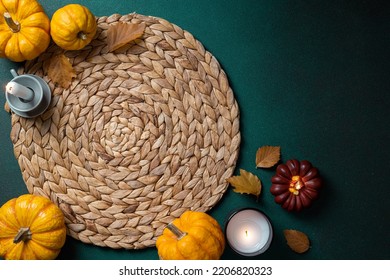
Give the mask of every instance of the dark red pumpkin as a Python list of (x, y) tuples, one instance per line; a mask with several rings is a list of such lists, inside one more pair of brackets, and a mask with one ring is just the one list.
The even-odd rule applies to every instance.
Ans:
[(275, 196), (275, 202), (281, 205), (285, 209), (289, 211), (299, 211), (311, 205), (312, 201), (318, 197), (319, 191), (322, 187), (322, 181), (317, 168), (313, 167), (309, 161), (305, 160), (299, 161), (295, 159), (291, 159), (284, 164), (277, 165), (276, 174), (271, 178), (272, 185), (270, 189), (271, 193)]

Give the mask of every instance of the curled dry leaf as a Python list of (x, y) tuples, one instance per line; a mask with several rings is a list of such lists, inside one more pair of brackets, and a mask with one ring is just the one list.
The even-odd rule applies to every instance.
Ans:
[(264, 168), (268, 168), (274, 166), (280, 159), (280, 146), (262, 146), (257, 150), (256, 157), (256, 167)]
[(76, 73), (68, 59), (63, 53), (51, 57), (46, 69), (48, 77), (54, 82), (52, 83), (58, 84), (65, 89), (69, 88), (71, 84), (74, 77), (76, 77)]
[(240, 176), (234, 176), (227, 179), (227, 180), (231, 185), (233, 187), (233, 191), (237, 192), (238, 193), (242, 193), (255, 195), (257, 197), (260, 195), (262, 186), (261, 183), (260, 179), (255, 175), (249, 172), (242, 169), (240, 169)]
[(134, 40), (141, 37), (143, 35), (145, 28), (145, 23), (136, 24), (132, 23), (118, 22), (118, 23), (110, 26), (107, 31), (107, 39), (108, 51), (111, 52), (116, 50)]
[(11, 110), (9, 106), (8, 102), (5, 102), (4, 106), (4, 110), (8, 113), (12, 112), (11, 111)]
[(288, 230), (284, 230), (284, 235), (287, 241), (288, 246), (295, 252), (298, 253), (303, 253), (307, 251), (310, 247), (310, 242), (308, 237), (305, 233), (295, 230), (290, 229)]

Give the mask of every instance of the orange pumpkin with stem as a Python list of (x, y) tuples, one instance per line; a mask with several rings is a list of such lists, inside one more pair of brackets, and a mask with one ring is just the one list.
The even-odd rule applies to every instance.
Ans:
[(225, 243), (224, 235), (221, 228), (216, 220), (206, 213), (193, 211), (185, 211), (180, 217), (176, 219), (165, 228), (162, 235), (157, 238), (156, 245), (160, 258), (166, 260), (200, 260), (219, 259), (224, 251)]
[(97, 30), (97, 23), (95, 17), (87, 7), (77, 4), (69, 4), (57, 10), (53, 15), (50, 24), (51, 30), (50, 30), (53, 41), (60, 47), (66, 50), (79, 50), (83, 48), (91, 42), (95, 35)]
[(41, 5), (35, 0), (0, 0), (0, 57), (6, 58), (16, 62), (34, 59), (46, 50), (50, 42), (50, 21), (48, 17), (45, 13)]
[(66, 227), (63, 213), (52, 201), (45, 197), (30, 194), (26, 194), (10, 200), (3, 205), (0, 209), (0, 256), (6, 259), (15, 259), (25, 260), (40, 259), (42, 260), (55, 259), (58, 255), (66, 240)]

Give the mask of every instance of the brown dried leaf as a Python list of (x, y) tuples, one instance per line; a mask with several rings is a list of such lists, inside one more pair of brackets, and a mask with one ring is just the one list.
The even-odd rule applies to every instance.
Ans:
[(280, 159), (280, 146), (262, 146), (257, 150), (256, 155), (256, 167), (264, 168), (268, 168), (274, 166)]
[(11, 111), (11, 110), (9, 106), (8, 102), (5, 102), (4, 106), (4, 110), (8, 113), (12, 112)]
[(51, 58), (47, 67), (47, 74), (50, 79), (55, 83), (58, 84), (65, 89), (69, 88), (71, 84), (73, 78), (76, 77), (76, 73), (68, 59), (63, 53), (56, 55)]
[(107, 31), (107, 39), (108, 51), (110, 52), (114, 51), (132, 41), (142, 36), (144, 32), (145, 28), (145, 23), (137, 24), (131, 23), (119, 22), (114, 25), (110, 25)]
[(227, 179), (227, 180), (232, 186), (234, 191), (238, 193), (242, 193), (255, 195), (257, 197), (260, 195), (262, 186), (261, 183), (260, 179), (255, 175), (249, 172), (242, 169), (240, 169), (240, 176), (233, 176)]
[(288, 246), (295, 252), (298, 253), (302, 253), (306, 252), (309, 248), (310, 247), (310, 243), (309, 239), (305, 233), (295, 230), (289, 229), (291, 230), (284, 230), (284, 235), (287, 241)]

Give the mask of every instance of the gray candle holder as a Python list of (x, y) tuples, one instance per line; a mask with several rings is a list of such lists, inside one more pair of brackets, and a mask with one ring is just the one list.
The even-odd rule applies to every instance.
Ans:
[(51, 91), (47, 83), (40, 77), (35, 75), (29, 74), (18, 75), (14, 69), (9, 70), (14, 78), (10, 81), (13, 82), (18, 83), (32, 90), (34, 94), (32, 100), (27, 101), (12, 94), (5, 92), (6, 98), (10, 108), (14, 113), (22, 117), (29, 118), (33, 118), (43, 113), (48, 107), (50, 103), (51, 99)]

